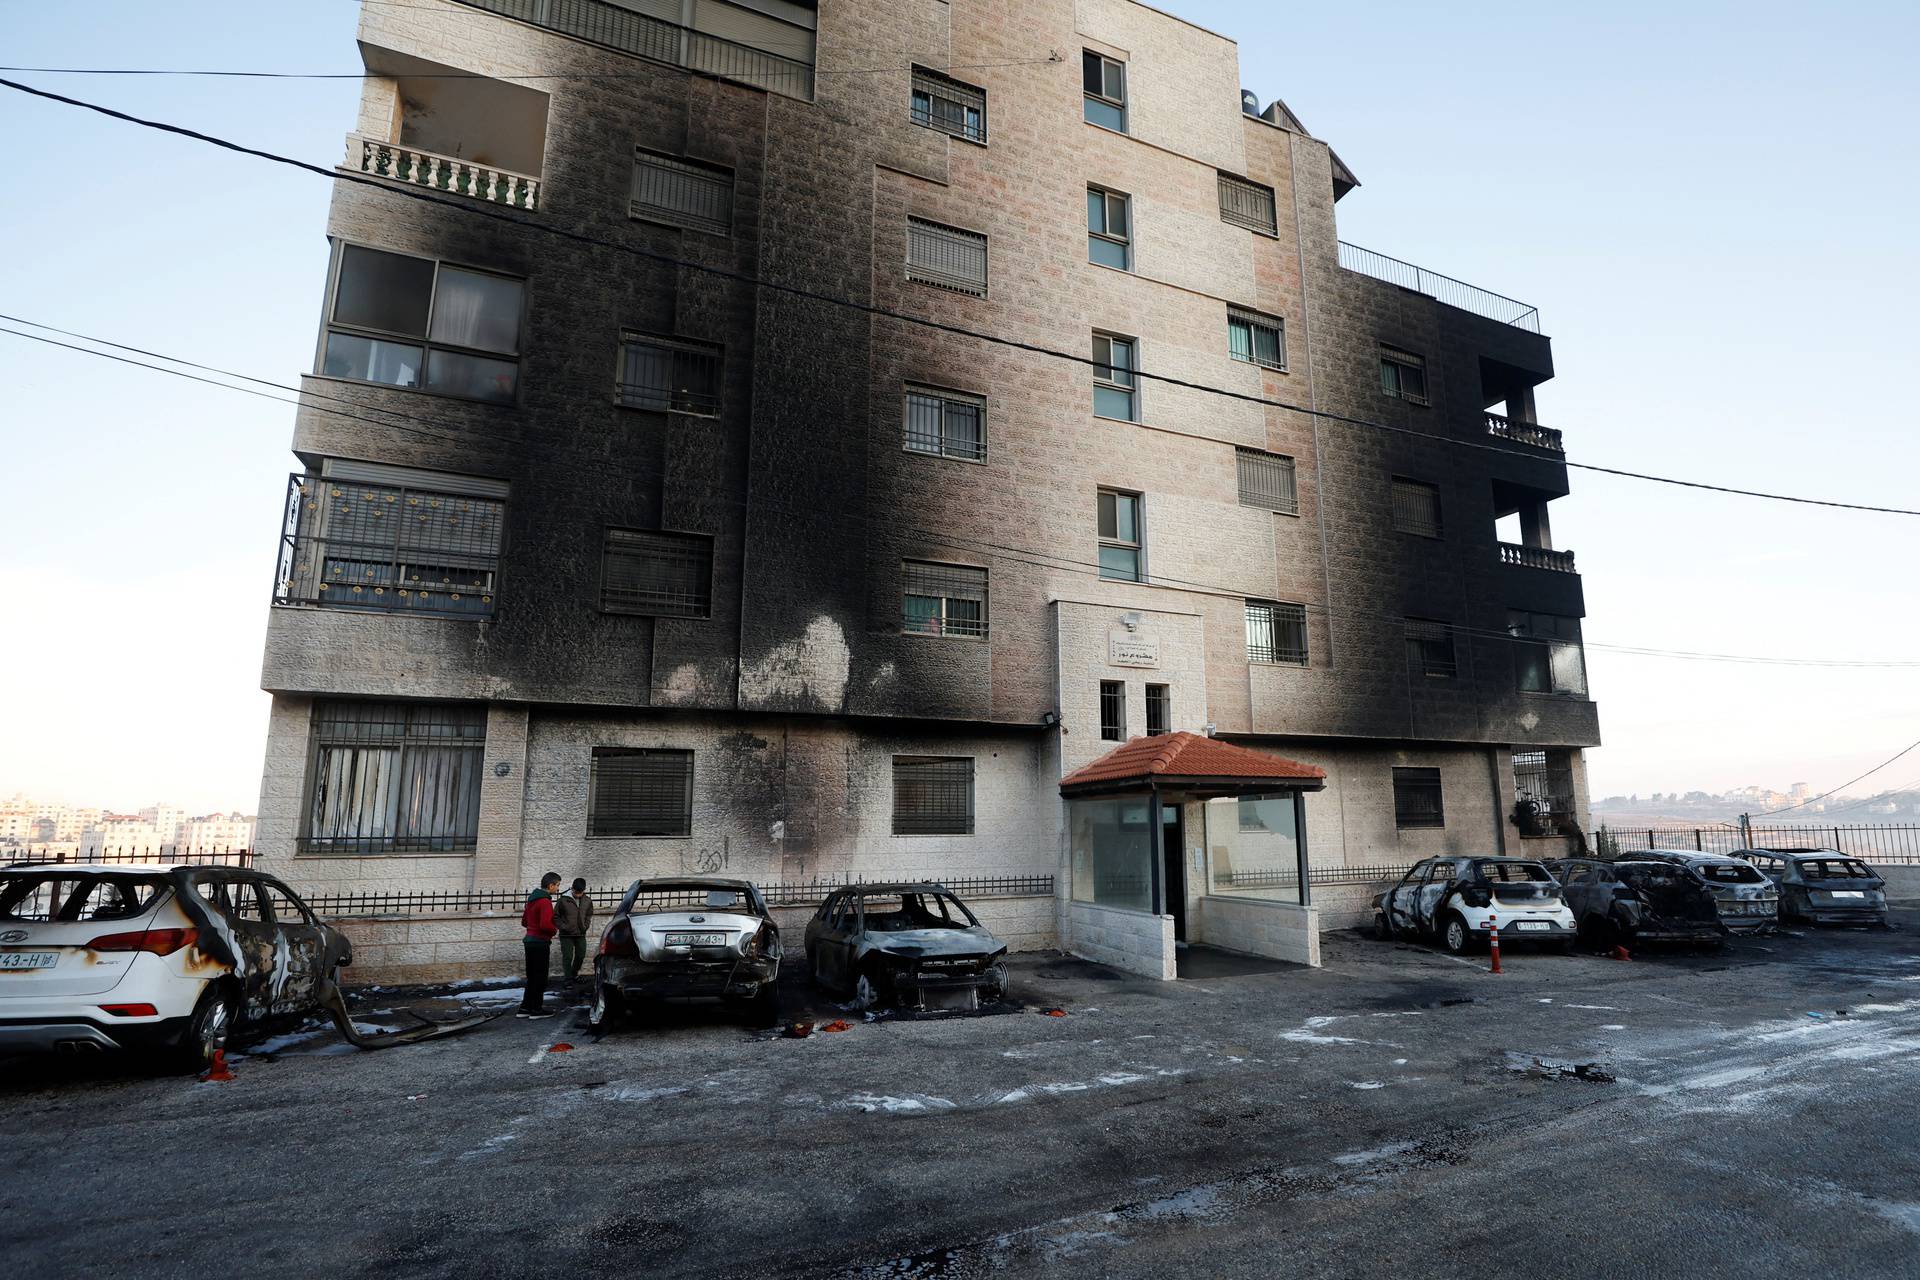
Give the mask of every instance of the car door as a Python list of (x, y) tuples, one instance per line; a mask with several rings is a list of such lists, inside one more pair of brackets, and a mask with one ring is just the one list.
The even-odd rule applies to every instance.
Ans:
[(823, 906), (824, 916), (814, 949), (815, 978), (822, 986), (839, 987), (845, 984), (847, 944), (847, 924), (852, 912), (850, 895), (841, 892)]
[(1386, 904), (1390, 924), (1396, 931), (1417, 929), (1414, 910), (1419, 888), (1424, 882), (1432, 864), (1430, 859), (1415, 864), (1403, 878), (1388, 893)]
[(242, 989), (245, 1018), (258, 1021), (272, 1016), (275, 997), (275, 983), (279, 970), (279, 939), (260, 888), (249, 879), (229, 875), (222, 885), (228, 909), (226, 922), (231, 932), (236, 952), (236, 976)]
[(1576, 860), (1564, 863), (1560, 877), (1564, 896), (1569, 910), (1573, 915), (1577, 924), (1590, 912), (1594, 885), (1592, 864)]
[(1418, 889), (1414, 911), (1417, 927), (1432, 934), (1437, 928), (1440, 912), (1446, 899), (1450, 895), (1458, 873), (1457, 865), (1453, 860), (1439, 859), (1430, 864), (1428, 879)]
[(330, 963), (326, 936), (309, 909), (287, 887), (263, 875), (253, 881), (267, 904), (272, 925), (284, 949), (280, 952), (281, 970), (272, 985), (272, 1012), (276, 1015), (302, 1014), (320, 1008), (321, 982)]

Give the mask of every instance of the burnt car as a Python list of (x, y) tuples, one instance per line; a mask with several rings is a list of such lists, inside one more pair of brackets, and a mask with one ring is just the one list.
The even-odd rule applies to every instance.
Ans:
[(858, 1009), (897, 1005), (920, 1009), (972, 1009), (1004, 997), (1009, 989), (1005, 945), (984, 927), (958, 897), (938, 883), (864, 884), (831, 892), (806, 927), (805, 945), (810, 971), (819, 986), (850, 996)]
[(227, 1044), (325, 1011), (333, 999), (340, 969), (352, 963), (351, 945), (343, 935), (319, 921), (294, 893), (275, 878), (242, 868), (172, 864), (22, 864), (0, 868), (0, 1051), (94, 1052), (128, 1050), (159, 1052), (184, 1068), (202, 1068)]
[(1574, 917), (1569, 913), (1559, 886), (1545, 865), (1535, 860), (1499, 857), (1444, 857), (1428, 859), (1416, 864), (1398, 884), (1375, 898), (1376, 930), (1382, 938), (1436, 938), (1454, 955), (1486, 942), (1496, 926), (1503, 947), (1511, 942), (1542, 942), (1565, 951), (1576, 937)]
[(1778, 927), (1780, 916), (1780, 892), (1773, 882), (1750, 863), (1730, 856), (1685, 850), (1652, 850), (1635, 858), (1668, 861), (1688, 868), (1703, 880), (1715, 897), (1721, 923), (1733, 934), (1768, 933)]
[(1610, 859), (1565, 859), (1549, 863), (1561, 884), (1583, 940), (1600, 947), (1656, 942), (1671, 942), (1722, 945), (1727, 935), (1715, 896), (1706, 882), (1689, 867), (1662, 857), (1633, 856)]
[(743, 1006), (757, 1021), (770, 1025), (778, 1016), (777, 980), (782, 951), (780, 933), (757, 886), (746, 880), (694, 876), (635, 880), (610, 918), (594, 960), (593, 994), (587, 1023), (597, 1031), (613, 1025), (647, 1001), (708, 1000)]
[(1866, 862), (1835, 850), (1792, 850), (1744, 849), (1735, 855), (1753, 866), (1779, 888), (1781, 918), (1817, 924), (1889, 925), (1884, 881)]

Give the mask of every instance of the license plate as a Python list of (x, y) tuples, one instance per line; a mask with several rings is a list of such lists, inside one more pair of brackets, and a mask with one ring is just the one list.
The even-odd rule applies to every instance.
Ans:
[(1839, 898), (1860, 899), (1865, 897), (1864, 891), (1832, 891), (1830, 897)]
[(0, 972), (16, 972), (54, 968), (58, 961), (58, 953), (50, 952), (0, 952)]
[(665, 940), (667, 946), (724, 946), (726, 934), (716, 933), (668, 933)]
[(1551, 928), (1551, 923), (1542, 921), (1519, 921), (1515, 926), (1520, 930), (1546, 930)]

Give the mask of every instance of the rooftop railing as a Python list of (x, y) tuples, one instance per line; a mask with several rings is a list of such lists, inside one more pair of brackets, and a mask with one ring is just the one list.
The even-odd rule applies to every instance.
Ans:
[(1576, 573), (1574, 554), (1570, 551), (1561, 551), (1544, 548), (1501, 542), (1499, 548), (1501, 564), (1569, 573)]
[(538, 178), (361, 135), (349, 133), (344, 168), (529, 210), (537, 207), (540, 183)]
[(1341, 240), (1338, 246), (1338, 260), (1342, 267), (1427, 295), (1451, 306), (1535, 333), (1541, 333), (1539, 313), (1536, 307), (1401, 260)]
[(1485, 415), (1487, 434), (1492, 437), (1563, 454), (1564, 448), (1561, 431), (1531, 423), (1516, 423), (1500, 415), (1489, 413)]

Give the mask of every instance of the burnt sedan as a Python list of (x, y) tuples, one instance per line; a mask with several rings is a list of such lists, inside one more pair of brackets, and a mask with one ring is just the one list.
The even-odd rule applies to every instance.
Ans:
[(818, 985), (850, 996), (858, 1009), (895, 1005), (923, 1009), (974, 1009), (1003, 997), (1009, 988), (1004, 944), (984, 927), (958, 897), (935, 882), (858, 885), (832, 892), (806, 927), (805, 946), (811, 972)]
[(1566, 859), (1549, 864), (1560, 881), (1583, 940), (1602, 947), (1650, 942), (1690, 942), (1720, 946), (1728, 933), (1720, 917), (1717, 900), (1705, 881), (1688, 867), (1662, 858), (1622, 857), (1614, 860)]
[(1703, 880), (1715, 898), (1721, 923), (1733, 934), (1750, 934), (1768, 932), (1777, 928), (1780, 916), (1780, 893), (1772, 881), (1747, 861), (1723, 855), (1683, 850), (1655, 851), (1640, 856), (1672, 862), (1690, 869)]
[(1834, 850), (1807, 850), (1797, 851), (1749, 849), (1737, 854), (1779, 887), (1781, 918), (1819, 924), (1888, 925), (1885, 881), (1863, 861)]
[(778, 1018), (777, 981), (782, 951), (779, 931), (759, 890), (748, 881), (710, 877), (679, 877), (639, 880), (630, 885), (603, 934), (594, 965), (594, 990), (587, 1021), (594, 1030), (606, 1029), (649, 1000), (708, 1000), (728, 1002), (747, 1009), (756, 1020), (768, 1025)]

